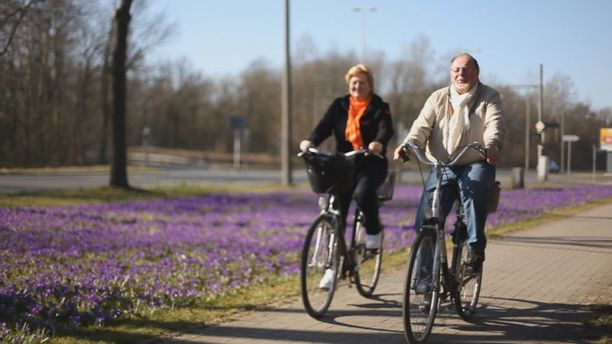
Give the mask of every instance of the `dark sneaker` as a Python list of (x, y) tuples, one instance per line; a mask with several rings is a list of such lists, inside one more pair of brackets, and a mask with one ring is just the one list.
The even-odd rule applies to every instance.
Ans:
[(415, 290), (416, 294), (425, 294), (429, 293), (432, 289), (432, 284), (430, 279), (422, 279), (418, 281), (417, 281), (415, 286)]
[(482, 266), (484, 259), (484, 254), (475, 252), (471, 250), (468, 253), (465, 270), (467, 274), (475, 274), (480, 272), (482, 268)]
[(429, 314), (431, 307), (432, 294), (428, 292), (429, 293), (424, 294), (423, 297), (423, 298), (418, 306), (419, 310), (424, 314)]

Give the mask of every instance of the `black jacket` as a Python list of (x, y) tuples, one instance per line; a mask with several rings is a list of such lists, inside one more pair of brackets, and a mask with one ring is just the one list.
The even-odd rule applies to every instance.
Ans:
[[(336, 140), (336, 150), (339, 152), (348, 152), (353, 150), (352, 145), (345, 137), (346, 124), (348, 119), (349, 103), (349, 94), (335, 99), (311, 135), (310, 140), (315, 146), (319, 145), (327, 138), (333, 134)], [(394, 133), (390, 111), (389, 104), (385, 102), (378, 95), (373, 94), (369, 105), (364, 114), (360, 120), (360, 129), (365, 148), (373, 141), (380, 142), (383, 146), (383, 155), (385, 154), (387, 145)]]

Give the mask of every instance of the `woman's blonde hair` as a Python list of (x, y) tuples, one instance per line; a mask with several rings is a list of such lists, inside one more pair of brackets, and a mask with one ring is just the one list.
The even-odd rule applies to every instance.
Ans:
[(357, 64), (349, 69), (346, 74), (345, 79), (348, 86), (350, 79), (354, 76), (358, 74), (364, 74), (366, 77), (370, 85), (371, 91), (373, 94), (374, 90), (374, 79), (372, 71), (366, 66), (362, 64)]

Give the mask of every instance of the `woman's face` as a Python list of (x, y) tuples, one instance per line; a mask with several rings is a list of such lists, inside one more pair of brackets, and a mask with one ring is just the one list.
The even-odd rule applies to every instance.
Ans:
[(365, 74), (363, 73), (359, 73), (354, 75), (349, 79), (349, 83), (348, 87), (349, 89), (349, 93), (351, 96), (360, 100), (364, 100), (370, 96), (371, 90), (371, 86)]

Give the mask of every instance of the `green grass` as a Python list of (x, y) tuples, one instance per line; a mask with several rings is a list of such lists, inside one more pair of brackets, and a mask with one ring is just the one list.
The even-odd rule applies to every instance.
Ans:
[(579, 205), (572, 206), (564, 208), (554, 209), (538, 216), (530, 219), (518, 222), (501, 225), (493, 228), (487, 229), (487, 238), (495, 238), (502, 235), (527, 229), (549, 222), (568, 217), (594, 208), (601, 205), (612, 203), (612, 199), (602, 199)]
[(591, 311), (597, 315), (591, 319), (591, 320), (585, 323), (585, 326), (592, 335), (592, 337), (598, 337), (598, 343), (604, 344), (608, 344), (612, 343), (612, 305), (591, 305)]
[(204, 183), (198, 184), (187, 184), (183, 183), (175, 186), (159, 187), (148, 189), (131, 188), (127, 189), (111, 187), (103, 187), (87, 189), (61, 190), (55, 190), (4, 194), (0, 199), (0, 207), (49, 206), (57, 206), (76, 205), (88, 203), (121, 202), (125, 201), (180, 197), (211, 194), (222, 192), (234, 193), (245, 192), (268, 192), (281, 190), (284, 188), (279, 184), (251, 184), (247, 185), (239, 183), (217, 184)]
[[(152, 342), (161, 338), (167, 338), (199, 328), (220, 323), (239, 316), (245, 312), (271, 308), (294, 301), (299, 295), (298, 276), (273, 279), (261, 284), (251, 286), (188, 308), (165, 309), (156, 311), (145, 317), (123, 319), (110, 323), (103, 327), (59, 328), (48, 343), (59, 344), (92, 343), (141, 343)], [(70, 205), (86, 203), (113, 202), (132, 200), (175, 197), (208, 194), (218, 192), (245, 192), (245, 185), (229, 184), (222, 185), (204, 184), (195, 185), (183, 184), (178, 186), (149, 189), (124, 189), (107, 187), (83, 190), (67, 190), (5, 195), (0, 200), (0, 207)], [(488, 229), (487, 234), (490, 238), (530, 228), (578, 213), (612, 201), (604, 200), (557, 210), (542, 215), (538, 218)], [(398, 252), (386, 254), (383, 260), (383, 273), (402, 272), (406, 265), (408, 257), (408, 248)], [(611, 314), (609, 306), (595, 310), (596, 316), (589, 324), (598, 329), (603, 329), (600, 339), (600, 343), (611, 343), (609, 334)], [(265, 192), (282, 190), (281, 185), (271, 184), (269, 185), (249, 185), (248, 192)]]
[(236, 291), (230, 295), (226, 295), (190, 308), (182, 308), (158, 310), (146, 317), (125, 319), (109, 324), (101, 328), (92, 327), (73, 329), (61, 329), (49, 342), (54, 344), (97, 343), (144, 343), (162, 338), (169, 337), (219, 323), (231, 319), (247, 312), (266, 309), (294, 301), (299, 294), (298, 276), (289, 278), (281, 278), (270, 280), (265, 283)]

